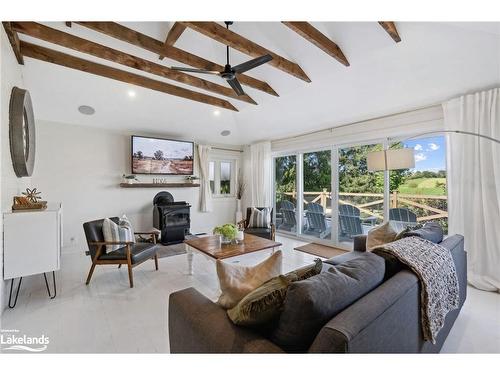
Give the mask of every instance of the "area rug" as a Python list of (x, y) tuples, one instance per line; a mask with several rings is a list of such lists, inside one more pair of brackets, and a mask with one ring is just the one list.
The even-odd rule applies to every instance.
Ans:
[[(173, 256), (177, 255), (186, 254), (187, 252), (187, 245), (183, 243), (177, 243), (179, 244), (167, 245), (159, 245), (159, 248), (157, 252), (158, 257), (161, 258)], [(188, 239), (192, 239), (205, 236), (207, 234), (203, 233), (198, 233), (196, 234), (191, 234), (186, 236), (185, 238)]]
[(295, 250), (318, 256), (324, 258), (330, 258), (335, 256), (344, 254), (349, 251), (329, 246), (313, 243), (308, 243), (310, 244), (303, 245), (295, 248)]
[(159, 258), (161, 258), (173, 256), (177, 255), (186, 254), (187, 250), (186, 249), (187, 245), (183, 243), (178, 243), (180, 244), (166, 245), (159, 245), (159, 249), (157, 250), (157, 254)]

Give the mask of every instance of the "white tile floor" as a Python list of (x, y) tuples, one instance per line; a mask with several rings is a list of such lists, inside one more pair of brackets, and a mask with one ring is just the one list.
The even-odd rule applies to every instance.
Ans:
[[(171, 292), (193, 286), (212, 299), (216, 299), (218, 288), (214, 262), (196, 252), (194, 259), (194, 276), (188, 276), (186, 254), (160, 259), (160, 270), (155, 273), (153, 262), (146, 262), (134, 269), (135, 288), (129, 289), (126, 267), (119, 270), (114, 266), (97, 267), (90, 286), (83, 285), (91, 262), (81, 251), (63, 254), (61, 271), (57, 272), (58, 296), (53, 300), (48, 299), (42, 275), (24, 278), (17, 308), (4, 310), (1, 325), (2, 329), (18, 329), (21, 334), (32, 335), (46, 334), (50, 339), (47, 352), (64, 353), (135, 353), (169, 353), (167, 321), (168, 296)], [(500, 352), (500, 294), (488, 293), (469, 288), (467, 301), (441, 352)], [(303, 243), (289, 238), (279, 237), (283, 245), (284, 260), (283, 267), (285, 272), (311, 262), (315, 257), (292, 249)], [(270, 252), (264, 251), (233, 259), (243, 264), (254, 264), (265, 258)]]

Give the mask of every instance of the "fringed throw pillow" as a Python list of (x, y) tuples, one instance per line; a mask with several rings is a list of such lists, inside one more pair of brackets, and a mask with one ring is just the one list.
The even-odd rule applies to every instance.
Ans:
[(322, 269), (322, 261), (318, 258), (315, 263), (290, 272), (284, 275), (280, 275), (268, 281), (253, 291), (248, 294), (233, 308), (227, 311), (228, 316), (234, 324), (244, 326), (260, 326), (273, 321), (281, 314), (289, 286), (296, 281), (304, 280), (320, 273)]

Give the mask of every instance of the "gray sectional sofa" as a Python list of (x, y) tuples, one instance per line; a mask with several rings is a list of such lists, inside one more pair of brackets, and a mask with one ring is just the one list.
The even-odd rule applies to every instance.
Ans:
[[(436, 344), (423, 340), (420, 313), (420, 286), (416, 275), (394, 259), (385, 258), (385, 279), (375, 288), (355, 301), (331, 318), (319, 331), (312, 342), (303, 352), (316, 353), (435, 353), (439, 352), (455, 321), (466, 298), (466, 255), (463, 238), (459, 235), (453, 235), (439, 243), (450, 250), (457, 270), (460, 290), (460, 308), (447, 314), (445, 325), (439, 333)], [(171, 353), (285, 353), (284, 349), (269, 339), (269, 327), (263, 331), (236, 326), (227, 317), (226, 311), (192, 288), (171, 293), (169, 303), (169, 336)], [(358, 257), (364, 253), (366, 239), (362, 236), (356, 238), (354, 251), (328, 260), (330, 264), (342, 264)]]

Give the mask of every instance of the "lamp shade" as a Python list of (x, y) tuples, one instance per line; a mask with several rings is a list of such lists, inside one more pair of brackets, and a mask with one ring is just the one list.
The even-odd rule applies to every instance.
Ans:
[(415, 164), (414, 154), (414, 150), (411, 148), (404, 148), (400, 149), (391, 149), (387, 150), (368, 153), (367, 158), (368, 171), (377, 171), (390, 170), (405, 169), (414, 168)]

